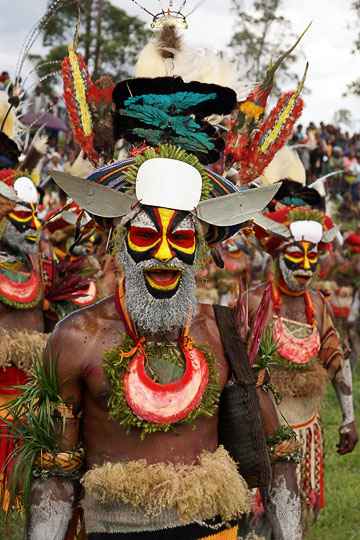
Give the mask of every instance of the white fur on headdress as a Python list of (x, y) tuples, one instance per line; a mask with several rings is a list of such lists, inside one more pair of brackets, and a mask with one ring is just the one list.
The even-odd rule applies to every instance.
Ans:
[(88, 160), (83, 158), (83, 154), (84, 153), (80, 152), (76, 159), (69, 169), (69, 172), (71, 175), (83, 178), (87, 178), (89, 175), (93, 173), (95, 169), (91, 162)]
[(48, 146), (48, 136), (39, 130), (36, 134), (28, 150), (26, 155), (21, 158), (19, 165), (19, 170), (27, 171), (31, 176), (36, 186), (40, 184), (41, 173), (46, 157)]
[[(223, 52), (218, 52), (208, 47), (193, 47), (184, 43), (178, 38), (176, 47), (167, 47), (161, 34), (151, 40), (144, 48), (141, 53), (136, 66), (136, 77), (147, 77), (180, 76), (185, 82), (196, 81), (223, 86), (232, 88), (237, 94), (237, 101), (245, 100), (249, 93), (254, 88), (255, 83), (241, 80), (252, 66), (249, 65), (239, 70), (237, 64), (230, 61), (227, 54)], [(164, 58), (164, 52), (169, 54)]]
[(262, 185), (269, 185), (284, 179), (292, 180), (304, 185), (306, 181), (306, 174), (305, 169), (296, 151), (292, 149), (288, 146), (284, 146), (276, 153), (274, 158), (265, 169), (260, 180)]

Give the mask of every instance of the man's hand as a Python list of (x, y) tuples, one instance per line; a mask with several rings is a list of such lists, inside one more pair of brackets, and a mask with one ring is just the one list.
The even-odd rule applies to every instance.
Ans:
[(351, 423), (342, 424), (339, 429), (340, 439), (339, 444), (335, 445), (338, 449), (337, 452), (342, 455), (352, 452), (352, 451), (357, 443), (358, 439), (358, 434), (355, 422), (349, 422)]

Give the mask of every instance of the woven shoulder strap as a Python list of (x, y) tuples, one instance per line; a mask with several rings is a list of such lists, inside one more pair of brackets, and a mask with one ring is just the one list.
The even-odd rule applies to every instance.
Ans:
[(235, 317), (235, 309), (226, 306), (214, 305), (213, 307), (217, 324), (221, 338), (226, 358), (228, 362), (236, 384), (256, 384), (257, 378), (249, 363), (246, 345), (242, 340), (239, 334)]
[(265, 441), (265, 430), (255, 385), (257, 378), (250, 365), (245, 343), (241, 340), (237, 328), (234, 309), (222, 306), (214, 306), (214, 311), (221, 338), (226, 359), (230, 367), (231, 375), (221, 395), (219, 408), (218, 437), (219, 444), (223, 444), (238, 465), (238, 471), (245, 479), (250, 487), (263, 487), (269, 484), (271, 476), (269, 457)]

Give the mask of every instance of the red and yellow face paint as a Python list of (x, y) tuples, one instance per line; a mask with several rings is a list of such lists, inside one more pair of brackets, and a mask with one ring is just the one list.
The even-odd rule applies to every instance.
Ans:
[(181, 277), (181, 268), (165, 265), (175, 257), (190, 266), (194, 263), (196, 247), (195, 229), (188, 213), (164, 208), (150, 207), (144, 207), (143, 212), (135, 219), (129, 229), (127, 236), (127, 246), (129, 254), (136, 263), (155, 259), (162, 263), (157, 266), (153, 265), (144, 270), (147, 285), (152, 293), (169, 293), (177, 290)]
[[(294, 242), (284, 249), (280, 258), (280, 267), (283, 279), (290, 288), (294, 290), (302, 290), (309, 284), (313, 277), (318, 263), (318, 258), (317, 245), (307, 241), (297, 241), (299, 242)], [(281, 261), (282, 258), (284, 265)]]
[(293, 269), (298, 268), (306, 270), (313, 270), (315, 265), (316, 267), (318, 260), (318, 255), (316, 246), (308, 241), (303, 241), (293, 243), (284, 253), (285, 260), (289, 262), (289, 266)]
[(36, 205), (31, 203), (27, 204), (24, 203), (20, 206), (16, 206), (14, 210), (7, 215), (7, 219), (8, 219), (20, 233), (29, 233), (24, 235), (24, 238), (29, 242), (35, 243), (39, 241), (40, 237), (40, 233), (41, 225), (37, 217), (37, 212)]

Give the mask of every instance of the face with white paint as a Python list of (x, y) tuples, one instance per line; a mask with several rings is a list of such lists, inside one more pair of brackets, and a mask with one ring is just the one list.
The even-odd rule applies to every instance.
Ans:
[(37, 209), (35, 204), (31, 203), (23, 203), (21, 204), (17, 204), (13, 210), (6, 216), (6, 224), (4, 232), (1, 239), (2, 243), (16, 253), (26, 254), (35, 253), (38, 249), (40, 238), (40, 232), (41, 226), (37, 216)]
[(197, 242), (194, 221), (188, 212), (179, 211), (156, 207), (144, 206), (129, 224), (125, 242), (118, 254), (119, 259), (123, 267), (125, 276), (125, 296), (126, 306), (133, 321), (141, 330), (153, 333), (158, 332), (165, 332), (177, 327), (183, 327), (187, 322), (189, 311), (195, 312), (196, 308), (195, 285)]
[(317, 244), (305, 241), (298, 241), (290, 244), (280, 253), (279, 260), (279, 269), (282, 277), (286, 285), (293, 291), (298, 292), (303, 291), (310, 286), (315, 274), (318, 262), (318, 251)]

